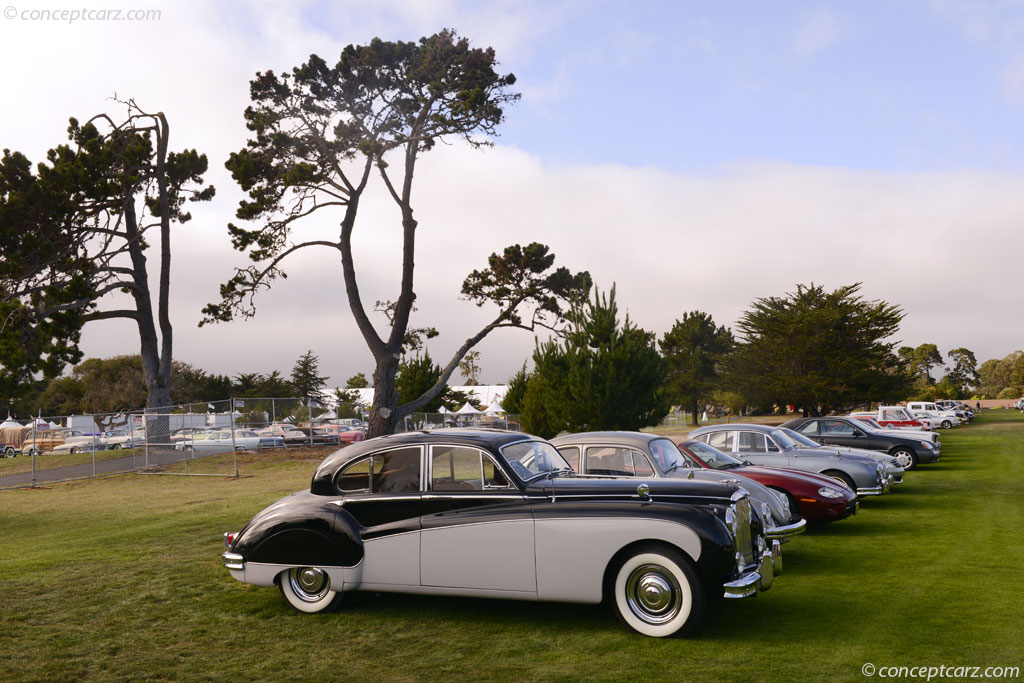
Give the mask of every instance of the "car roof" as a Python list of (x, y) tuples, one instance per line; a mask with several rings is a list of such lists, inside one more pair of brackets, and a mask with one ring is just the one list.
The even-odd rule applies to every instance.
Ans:
[(749, 431), (756, 431), (764, 433), (769, 433), (779, 428), (778, 425), (769, 425), (749, 423), (724, 423), (726, 424), (710, 425), (704, 426), (690, 432), (691, 436), (695, 434), (722, 431), (740, 430)]
[(667, 438), (661, 435), (634, 431), (602, 431), (600, 432), (587, 432), (563, 435), (551, 440), (552, 445), (561, 446), (576, 444), (584, 445), (609, 443), (624, 444), (639, 447), (643, 447), (651, 441), (656, 439)]

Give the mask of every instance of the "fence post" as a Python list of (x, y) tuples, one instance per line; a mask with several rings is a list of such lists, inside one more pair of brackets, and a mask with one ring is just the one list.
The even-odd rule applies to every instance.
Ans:
[(234, 472), (234, 477), (238, 479), (237, 450), (235, 439), (234, 418), (235, 400), (233, 396), (230, 399), (229, 414), (232, 442), (232, 449)]
[(311, 397), (307, 397), (307, 402), (309, 421), (309, 439), (311, 448), (314, 444), (313, 433), (312, 404), (313, 402)]
[(276, 423), (276, 400), (275, 398), (271, 398), (272, 406), (272, 418), (271, 423), (272, 425)]
[(32, 421), (33, 426), (32, 433), (32, 456), (31, 466), (32, 470), (31, 481), (31, 486), (36, 487), (36, 455), (38, 450), (36, 433), (37, 425), (37, 420), (35, 417)]

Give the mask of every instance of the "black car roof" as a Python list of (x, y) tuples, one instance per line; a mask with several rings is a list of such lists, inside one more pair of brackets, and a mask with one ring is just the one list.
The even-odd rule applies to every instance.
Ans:
[(474, 446), (489, 450), (496, 450), (507, 444), (519, 441), (538, 438), (525, 433), (494, 429), (478, 428), (442, 428), (444, 429), (410, 431), (373, 438), (351, 444), (333, 453), (326, 458), (321, 466), (341, 464), (366, 453), (393, 446), (413, 445), (437, 443), (455, 443)]

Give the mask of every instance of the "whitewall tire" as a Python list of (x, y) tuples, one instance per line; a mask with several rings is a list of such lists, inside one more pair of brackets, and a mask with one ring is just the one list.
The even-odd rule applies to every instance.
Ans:
[(704, 588), (696, 569), (681, 553), (661, 547), (639, 549), (622, 563), (614, 574), (612, 602), (621, 621), (631, 629), (643, 635), (654, 637), (684, 635), (691, 630), (701, 618), (706, 598)]
[(287, 603), (295, 610), (306, 613), (316, 613), (336, 611), (340, 606), (342, 599), (342, 593), (331, 590), (329, 575), (321, 569), (313, 567), (300, 567), (290, 569), (280, 574), (278, 582), (281, 593)]

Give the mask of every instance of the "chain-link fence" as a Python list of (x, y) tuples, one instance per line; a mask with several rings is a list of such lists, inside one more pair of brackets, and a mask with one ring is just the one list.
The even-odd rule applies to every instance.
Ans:
[(414, 413), (404, 418), (402, 422), (397, 425), (396, 431), (414, 431), (418, 430), (460, 427), (500, 429), (510, 431), (522, 431), (519, 415), (500, 413), (459, 414), (454, 412), (445, 413)]
[(364, 439), (363, 422), (358, 407), (342, 404), (330, 409), (318, 406), (315, 402), (297, 398), (232, 398), (159, 409), (85, 415), (39, 416), (24, 424), (9, 420), (0, 429), (0, 489), (24, 487), (52, 482), (130, 472), (226, 476), (238, 474), (238, 454), (262, 449), (344, 444)]

